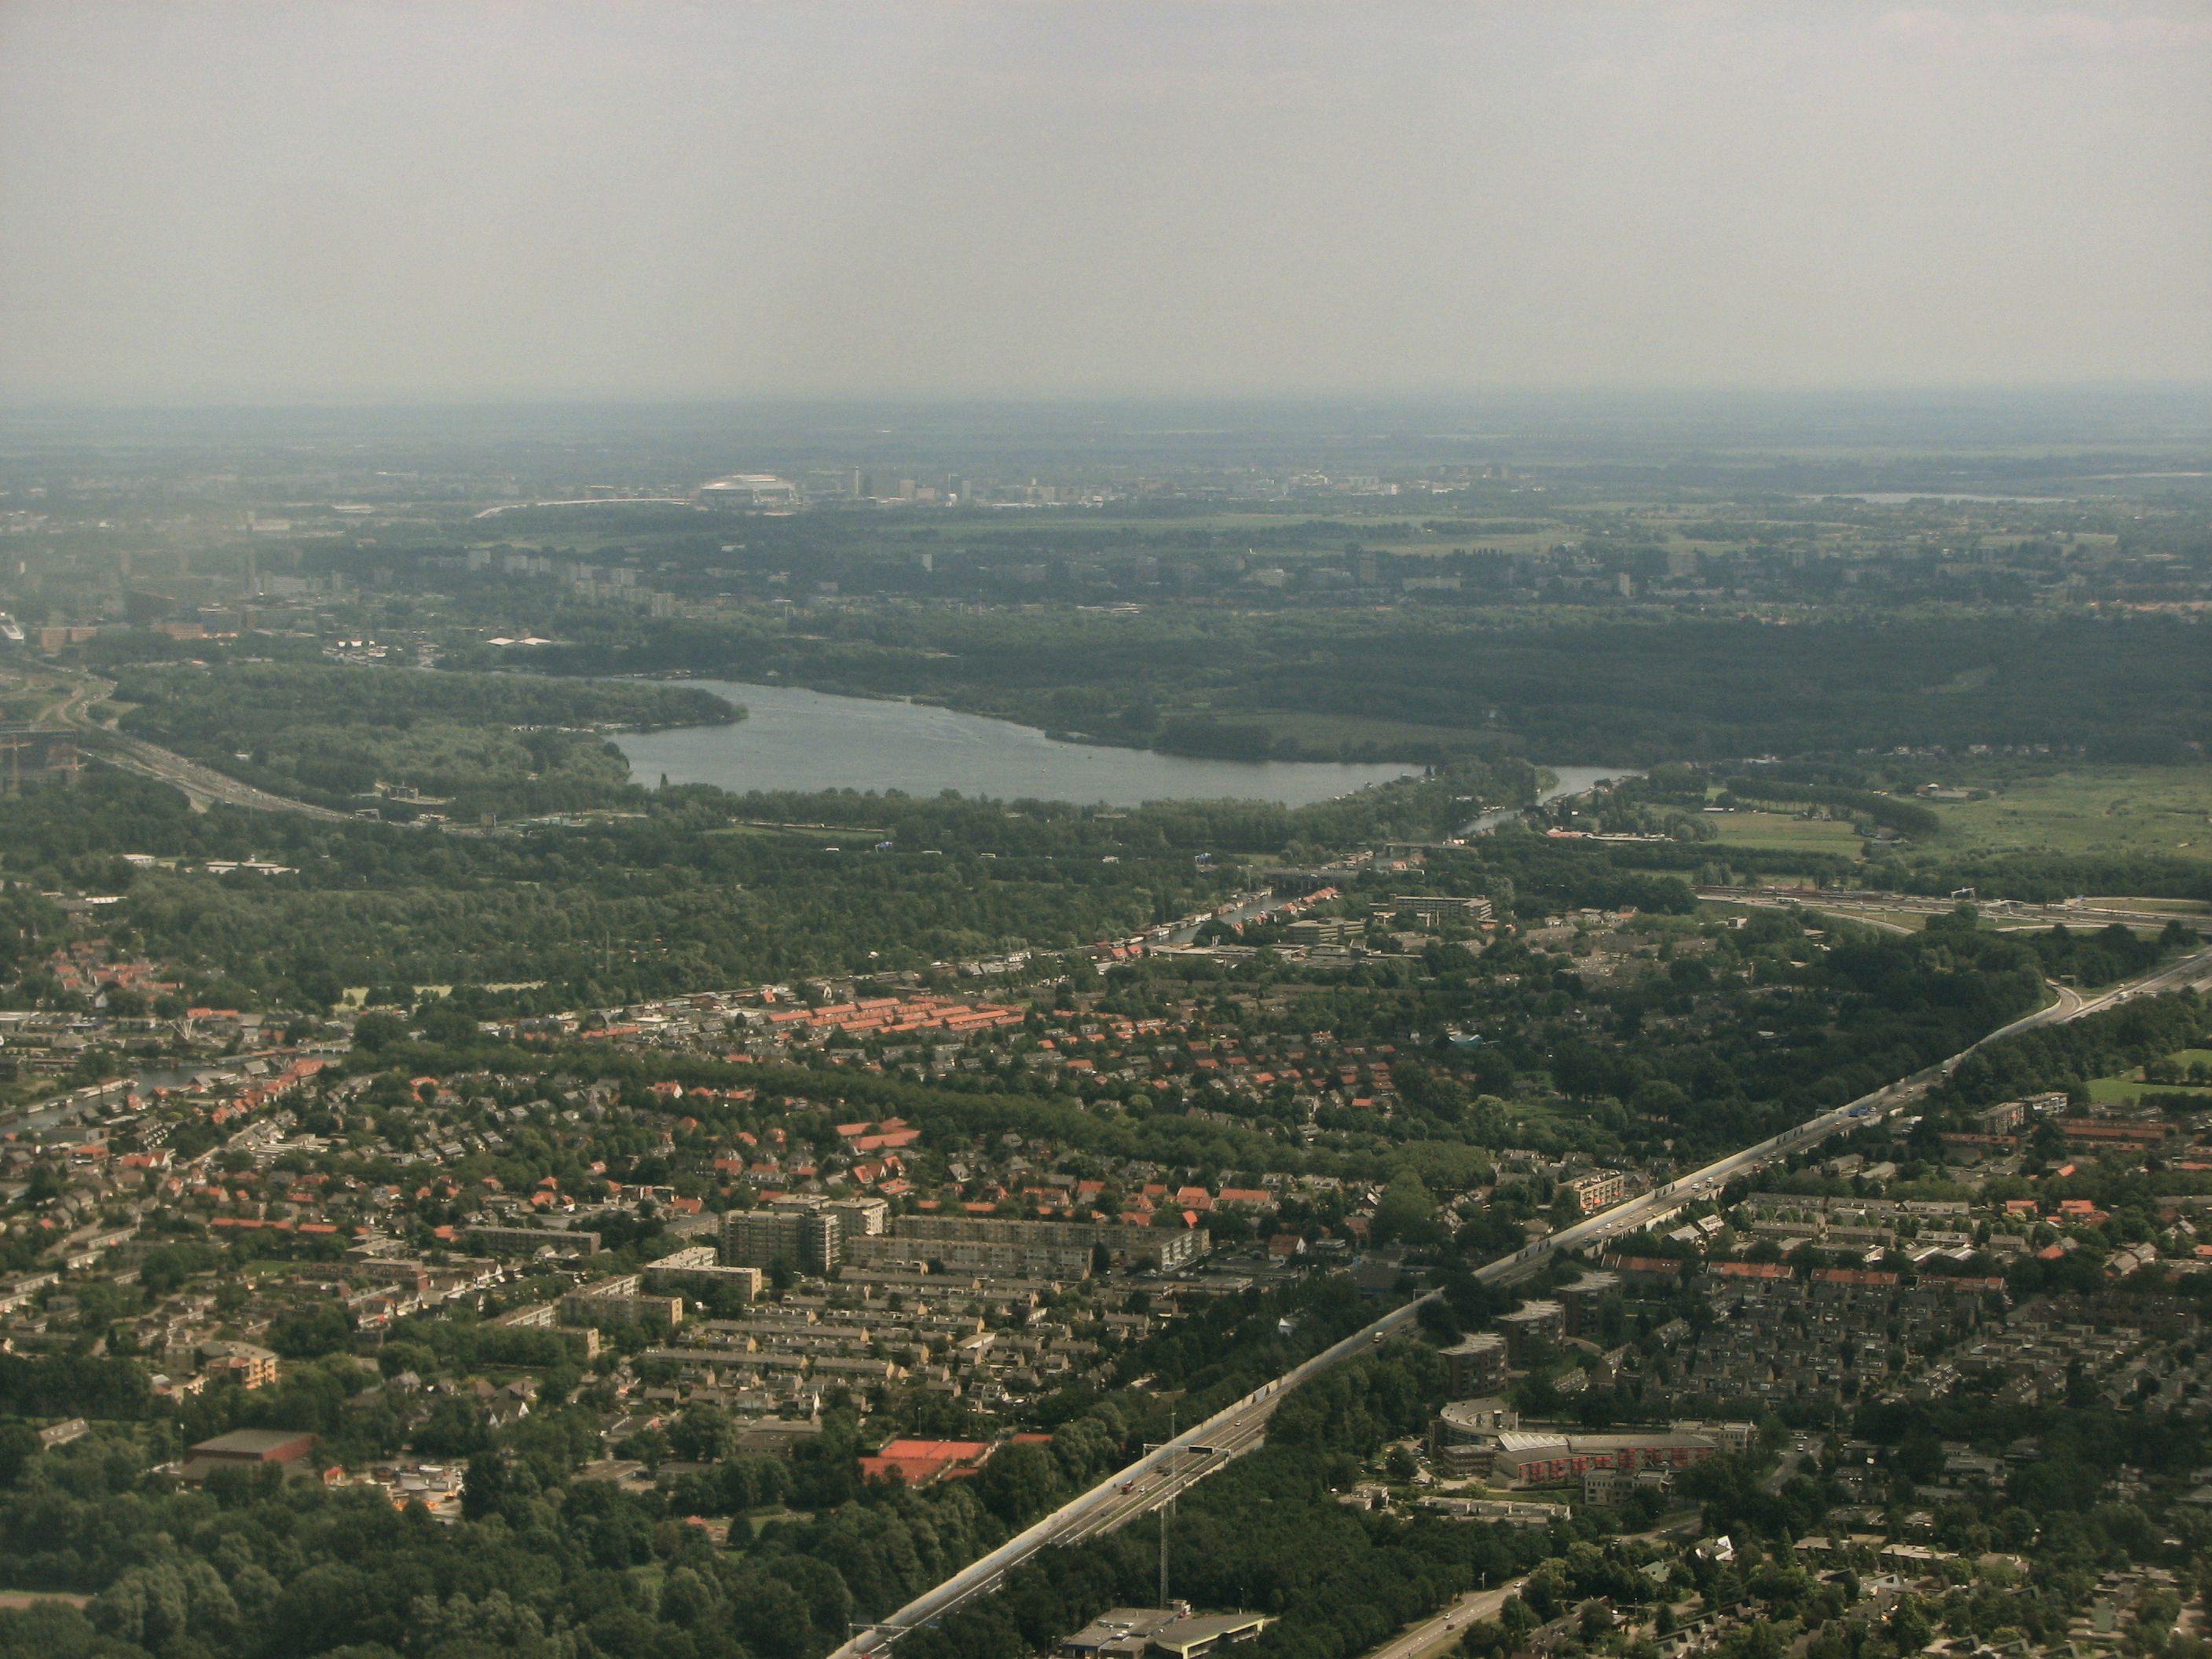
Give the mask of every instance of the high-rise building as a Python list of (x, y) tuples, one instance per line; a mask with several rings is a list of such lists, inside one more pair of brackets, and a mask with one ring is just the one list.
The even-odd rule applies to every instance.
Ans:
[(722, 1219), (721, 1260), (725, 1266), (768, 1268), (781, 1260), (812, 1273), (825, 1273), (842, 1259), (842, 1225), (841, 1215), (829, 1211), (796, 1210), (732, 1211)]
[(1468, 1335), (1461, 1343), (1441, 1352), (1449, 1373), (1451, 1392), (1457, 1400), (1503, 1394), (1507, 1382), (1508, 1359), (1505, 1338), (1495, 1331), (1486, 1331)]

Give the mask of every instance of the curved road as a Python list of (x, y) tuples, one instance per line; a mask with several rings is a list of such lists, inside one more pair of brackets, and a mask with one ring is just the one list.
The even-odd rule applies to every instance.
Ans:
[(349, 822), (349, 814), (263, 791), (160, 746), (100, 723), (90, 717), (90, 705), (112, 690), (112, 684), (89, 678), (78, 683), (69, 693), (40, 714), (35, 728), (68, 731), (77, 735), (82, 748), (94, 750), (125, 769), (172, 785), (185, 793), (197, 809), (216, 801), (264, 811), (289, 811), (327, 821)]
[[(854, 1659), (884, 1651), (905, 1632), (934, 1622), (969, 1601), (999, 1588), (1006, 1572), (1048, 1544), (1068, 1543), (1109, 1531), (1158, 1506), (1263, 1438), (1267, 1420), (1286, 1392), (1319, 1371), (1378, 1345), (1415, 1323), (1421, 1304), (1441, 1294), (1433, 1291), (1386, 1315), (1109, 1478), (837, 1649), (830, 1659)], [(1929, 1067), (1567, 1228), (1477, 1271), (1480, 1279), (1504, 1282), (1539, 1271), (1554, 1254), (1638, 1230), (1653, 1211), (1717, 1193), (1731, 1178), (1824, 1138), (1887, 1116), (1945, 1076), (1982, 1044), (2029, 1029), (2064, 1022), (2124, 1003), (2139, 995), (2179, 988), (2212, 975), (2212, 949), (2207, 949), (2096, 996), (2086, 998), (2063, 988), (2053, 1003), (1985, 1036), (1970, 1047)]]
[(153, 744), (102, 727), (82, 728), (92, 742), (84, 744), (123, 769), (169, 784), (183, 792), (196, 807), (216, 802), (265, 811), (291, 811), (328, 822), (351, 822), (351, 815), (260, 790)]

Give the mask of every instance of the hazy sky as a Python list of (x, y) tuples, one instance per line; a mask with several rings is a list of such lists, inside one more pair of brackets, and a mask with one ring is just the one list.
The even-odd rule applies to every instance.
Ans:
[(2212, 5), (2165, 1), (1894, 5), (1823, 0), (1686, 3), (671, 3), (0, 0), (0, 398), (167, 400), (976, 393), (1448, 392), (1492, 386), (1938, 385), (2212, 377)]

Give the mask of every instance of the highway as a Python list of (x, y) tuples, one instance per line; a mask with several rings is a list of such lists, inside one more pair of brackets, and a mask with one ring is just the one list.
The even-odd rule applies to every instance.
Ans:
[[(932, 1623), (1001, 1583), (1006, 1572), (1048, 1545), (1071, 1543), (1109, 1532), (1145, 1514), (1263, 1439), (1267, 1420), (1289, 1390), (1321, 1371), (1412, 1328), (1433, 1291), (1384, 1316), (1084, 1492), (1009, 1541), (842, 1645), (830, 1659), (854, 1659), (881, 1652), (907, 1631)], [(1654, 1214), (1700, 1197), (1714, 1196), (1731, 1180), (1781, 1155), (1891, 1115), (1948, 1073), (1977, 1048), (2001, 1037), (2119, 1006), (2132, 999), (2212, 981), (2211, 948), (2092, 997), (2060, 988), (2059, 999), (1936, 1064), (1547, 1237), (1478, 1270), (1476, 1278), (1504, 1283), (1539, 1271), (1553, 1255), (1637, 1231)]]
[[(1822, 892), (1814, 890), (1700, 885), (1694, 890), (1698, 897), (1716, 902), (1816, 908), (1834, 915), (1897, 927), (1864, 912), (1886, 911), (1934, 915), (1950, 913), (1960, 901), (1947, 897), (1896, 893)], [(2194, 926), (2212, 924), (2212, 915), (2180, 908), (2135, 909), (2099, 905), (2085, 899), (2047, 905), (2002, 898), (1990, 900), (1971, 899), (1986, 921), (2004, 929), (2057, 923), (2103, 926), (2116, 922), (2134, 927), (2154, 927), (2176, 919)]]
[(1174, 1455), (1149, 1476), (1127, 1480), (1107, 1494), (1105, 1501), (1073, 1521), (1053, 1541), (1065, 1545), (1115, 1530), (1136, 1516), (1154, 1513), (1161, 1504), (1203, 1477), (1220, 1463), (1253, 1448), (1263, 1439), (1267, 1423), (1282, 1395), (1275, 1393), (1251, 1403), (1231, 1421), (1219, 1425), (1200, 1450), (1194, 1449)]
[(33, 729), (68, 731), (76, 735), (81, 749), (98, 753), (123, 769), (176, 787), (199, 810), (216, 801), (260, 811), (296, 812), (327, 821), (349, 821), (349, 814), (262, 791), (155, 744), (121, 732), (93, 719), (90, 704), (107, 696), (114, 688), (109, 683), (88, 677), (39, 715)]
[(87, 726), (80, 743), (125, 769), (172, 785), (187, 796), (197, 809), (216, 802), (261, 811), (293, 812), (326, 821), (349, 822), (351, 815), (259, 790), (153, 744), (100, 727)]

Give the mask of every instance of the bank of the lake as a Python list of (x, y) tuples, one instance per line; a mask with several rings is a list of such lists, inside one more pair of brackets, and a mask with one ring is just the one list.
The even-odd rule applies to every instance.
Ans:
[(748, 718), (734, 725), (625, 733), (616, 738), (641, 783), (707, 783), (733, 791), (896, 790), (919, 796), (952, 790), (964, 795), (1135, 805), (1155, 799), (1246, 799), (1303, 805), (1419, 771), (1405, 763), (1235, 762), (1057, 741), (1030, 727), (921, 703), (842, 696), (797, 688), (698, 680), (690, 683), (744, 706)]

